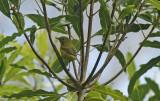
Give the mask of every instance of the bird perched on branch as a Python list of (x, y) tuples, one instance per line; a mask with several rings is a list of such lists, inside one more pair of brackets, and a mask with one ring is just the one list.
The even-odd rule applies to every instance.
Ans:
[(68, 38), (63, 36), (63, 37), (56, 38), (60, 41), (61, 46), (60, 49), (60, 50), (62, 57), (63, 58), (68, 61), (72, 61), (76, 59), (76, 49), (74, 45), (73, 44), (72, 40)]

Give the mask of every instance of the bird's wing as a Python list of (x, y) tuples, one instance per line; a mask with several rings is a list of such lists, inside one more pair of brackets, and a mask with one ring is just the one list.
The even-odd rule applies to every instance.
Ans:
[(72, 52), (75, 52), (73, 50), (69, 48), (70, 49), (66, 48), (68, 49), (62, 48), (61, 49), (61, 53), (64, 59), (66, 59), (70, 61), (72, 61), (76, 59), (76, 54)]
[(64, 51), (68, 54), (76, 56), (76, 50), (72, 48), (66, 47), (61, 47), (61, 51)]

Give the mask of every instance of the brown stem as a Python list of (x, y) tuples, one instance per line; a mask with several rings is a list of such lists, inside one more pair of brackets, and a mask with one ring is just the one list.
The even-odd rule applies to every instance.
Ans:
[(114, 0), (113, 5), (112, 3), (113, 9), (111, 15), (111, 19), (113, 19), (116, 8), (117, 0)]
[(76, 66), (75, 61), (72, 61), (74, 73), (77, 80), (79, 79)]
[(89, 17), (88, 31), (87, 44), (86, 49), (86, 53), (85, 57), (84, 68), (83, 66), (84, 70), (84, 73), (83, 78), (85, 78), (87, 69), (87, 67), (89, 59), (90, 48), (91, 38), (92, 29), (93, 17), (94, 4), (94, 0), (91, 0), (90, 3), (90, 13), (88, 17)]
[(83, 78), (84, 72), (84, 53), (85, 55), (84, 50), (84, 43), (83, 45), (84, 41), (84, 36), (83, 23), (83, 0), (79, 0), (80, 11), (79, 16), (80, 14), (79, 20), (80, 18), (80, 32), (81, 46), (81, 51), (80, 52), (81, 56), (80, 54), (81, 58), (80, 56), (81, 64), (81, 68), (80, 75), (81, 73), (80, 77), (80, 81), (83, 81), (84, 77)]
[(85, 95), (82, 91), (79, 91), (78, 93), (77, 91), (78, 101), (84, 101), (84, 95)]

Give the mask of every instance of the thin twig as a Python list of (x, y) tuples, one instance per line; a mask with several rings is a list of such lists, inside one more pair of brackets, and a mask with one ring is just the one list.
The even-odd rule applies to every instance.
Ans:
[(112, 3), (113, 9), (111, 15), (111, 19), (113, 19), (116, 8), (117, 0), (114, 0), (113, 5)]
[(41, 13), (43, 13), (43, 11), (40, 6), (37, 0), (35, 0), (36, 4), (37, 4), (39, 9), (40, 9)]
[(72, 61), (74, 73), (77, 80), (79, 79), (76, 66), (75, 61)]
[(84, 67), (83, 69), (84, 63), (84, 54), (85, 56), (84, 49), (84, 43), (83, 45), (84, 41), (84, 36), (83, 23), (83, 0), (79, 0), (79, 5), (80, 9), (79, 16), (80, 16), (79, 18), (80, 20), (80, 24), (79, 22), (80, 26), (80, 36), (81, 44), (81, 48), (80, 55), (81, 53), (80, 58), (81, 62), (80, 60), (81, 64), (80, 78), (80, 81), (83, 81), (84, 77), (83, 78), (84, 73), (83, 75), (84, 71)]
[[(140, 29), (141, 29), (143, 28), (138, 24), (140, 23), (136, 20), (135, 20), (137, 23)], [(141, 31), (141, 32), (144, 38), (145, 38), (145, 35), (142, 29)]]
[(84, 70), (84, 76), (83, 74), (84, 78), (86, 75), (87, 67), (89, 59), (90, 48), (91, 38), (90, 39), (92, 31), (93, 15), (92, 17), (93, 13), (94, 7), (94, 0), (91, 0), (90, 3), (90, 11), (89, 18), (88, 31), (87, 43), (86, 50), (85, 58), (84, 67), (83, 66)]

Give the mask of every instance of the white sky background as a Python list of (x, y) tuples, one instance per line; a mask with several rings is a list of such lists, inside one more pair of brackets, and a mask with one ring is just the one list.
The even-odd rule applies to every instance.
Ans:
[[(129, 51), (131, 52), (135, 52), (139, 45), (139, 44), (143, 39), (143, 35), (140, 33), (129, 33), (128, 36), (128, 38), (124, 41), (120, 47), (120, 49), (124, 54)], [(146, 63), (153, 57), (160, 55), (160, 51), (158, 49), (144, 48), (142, 50), (135, 59), (136, 64), (138, 68), (140, 64)], [(103, 82), (107, 80), (115, 74), (121, 69), (121, 67), (117, 60), (118, 59), (113, 58), (109, 65), (108, 65), (101, 78), (100, 81)], [(0, 13), (0, 33), (5, 33), (3, 34), (9, 35), (13, 34), (16, 30), (14, 26), (9, 19)], [(115, 81), (111, 83), (113, 87), (120, 90), (124, 92), (125, 95), (127, 95), (128, 77), (123, 73), (122, 75), (118, 77)], [(35, 2), (33, 1), (35, 0), (21, 0), (24, 1), (24, 2), (21, 7), (21, 11), (24, 14), (36, 13), (36, 11), (37, 7)], [(158, 79), (160, 76), (160, 74), (157, 68), (154, 68), (145, 74), (145, 76), (151, 76), (151, 77), (156, 79), (156, 81), (160, 82), (160, 80)], [(98, 55), (98, 52), (95, 50), (91, 52), (89, 64), (89, 71), (91, 71), (91, 68), (95, 62)], [(94, 18), (93, 27), (93, 32), (95, 32), (99, 30), (99, 20), (95, 20), (99, 17), (98, 16), (97, 14)], [(49, 7), (47, 10), (49, 14), (50, 17), (57, 16), (59, 13), (53, 7)], [(26, 22), (26, 27), (32, 26), (31, 25), (32, 21), (28, 20)], [(88, 25), (87, 24), (87, 18), (85, 18), (84, 29), (86, 30)], [(92, 41), (94, 42), (98, 42), (101, 41), (97, 38), (96, 38)], [(102, 61), (103, 61), (107, 54), (104, 54), (102, 60), (100, 64), (100, 66), (103, 62)], [(22, 38), (17, 39), (21, 42), (22, 42), (25, 40)], [(149, 34), (148, 33), (146, 30), (145, 35)], [(142, 77), (142, 82), (144, 82), (144, 80)]]

